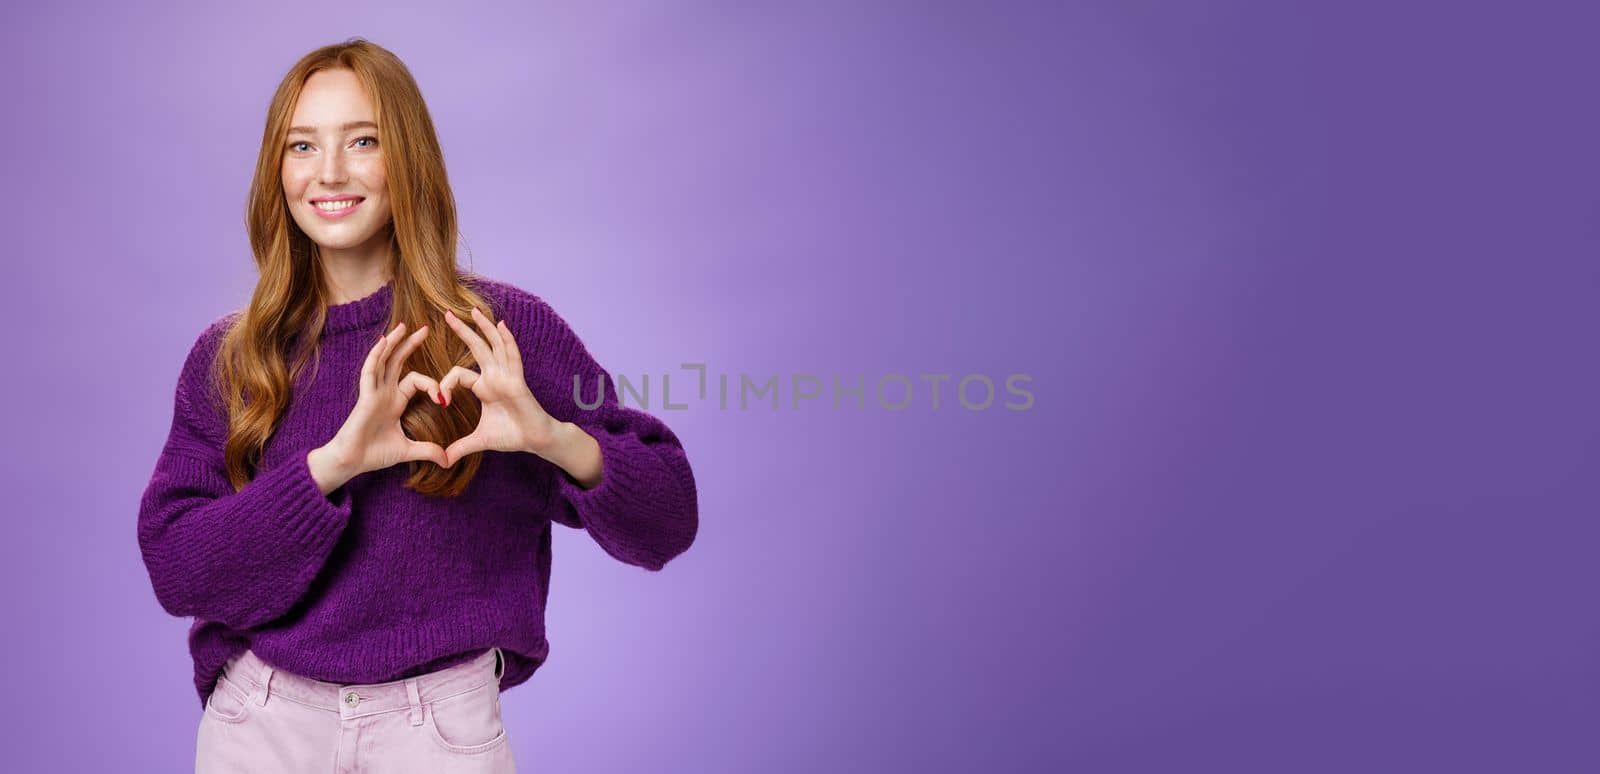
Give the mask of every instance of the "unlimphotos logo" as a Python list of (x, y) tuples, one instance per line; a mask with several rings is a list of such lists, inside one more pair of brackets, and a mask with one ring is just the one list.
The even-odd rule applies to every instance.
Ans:
[[(910, 376), (890, 372), (877, 379), (872, 393), (878, 405), (887, 410), (898, 411), (910, 407), (921, 395)], [(994, 405), (997, 392), (996, 383), (986, 374), (971, 373), (962, 376), (953, 388), (957, 402), (966, 410), (983, 411)], [(780, 379), (776, 374), (759, 381), (746, 374), (737, 374), (737, 405), (739, 410), (749, 410), (751, 406), (769, 402), (772, 410), (780, 410)], [(820, 375), (796, 373), (789, 380), (791, 409), (800, 410), (803, 401), (818, 400), (825, 395)], [(607, 375), (602, 373), (590, 384), (585, 384), (582, 375), (573, 375), (573, 398), (580, 408), (591, 411), (599, 407), (607, 390)], [(613, 376), (619, 402), (626, 407), (630, 394), (640, 410), (651, 410), (650, 374), (643, 374), (637, 386), (624, 375)], [(856, 410), (865, 410), (867, 401), (866, 374), (855, 374), (852, 386), (845, 386), (839, 375), (832, 375), (832, 409), (839, 410), (845, 396), (853, 396)], [(1034, 404), (1034, 393), (1019, 385), (1033, 381), (1027, 373), (1011, 373), (1002, 380), (1006, 391), (1021, 402), (1005, 401), (1000, 406), (1015, 411), (1029, 410)], [(941, 409), (941, 386), (955, 378), (949, 373), (917, 374), (919, 380), (928, 384), (928, 406), (934, 410)], [(698, 373), (698, 402), (707, 402), (709, 389), (707, 363), (683, 363), (680, 368)], [(670, 373), (661, 375), (661, 409), (666, 410), (688, 410), (692, 404), (672, 402)], [(717, 374), (717, 409), (729, 409), (729, 373)]]

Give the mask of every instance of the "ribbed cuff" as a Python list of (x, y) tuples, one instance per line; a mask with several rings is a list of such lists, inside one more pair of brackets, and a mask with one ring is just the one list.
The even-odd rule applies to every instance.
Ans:
[(575, 510), (579, 521), (606, 551), (622, 561), (656, 571), (691, 544), (696, 530), (695, 504), (691, 500), (692, 494), (683, 490), (671, 466), (630, 431), (610, 433), (601, 425), (580, 425), (600, 445), (603, 477), (595, 488), (586, 490), (561, 469), (556, 471), (558, 507)]
[[(230, 488), (218, 469), (192, 457), (176, 454), (161, 459), (162, 492), (172, 499), (186, 486), (210, 480), (217, 495), (170, 522), (150, 523), (163, 529), (159, 537), (143, 537), (147, 563), (159, 597), (168, 611), (217, 621), (235, 629), (247, 629), (281, 615), (304, 593), (351, 519), (353, 498), (344, 486), (334, 491), (332, 500), (320, 492), (303, 455), (260, 473), (236, 493), (219, 494)], [(166, 500), (146, 506), (164, 513), (175, 502)]]
[[(631, 469), (627, 464), (627, 455), (620, 450), (617, 438), (600, 426), (580, 425), (581, 428), (598, 442), (602, 461), (602, 474), (600, 483), (594, 489), (585, 489), (563, 470), (557, 468), (558, 495), (578, 511), (580, 516), (597, 513), (616, 513), (626, 506), (625, 488), (633, 479)], [(585, 526), (593, 526), (585, 519)]]
[(249, 485), (257, 488), (263, 501), (273, 503), (276, 510), (284, 514), (286, 535), (307, 549), (321, 549), (329, 546), (342, 532), (352, 513), (352, 497), (344, 484), (324, 496), (311, 473), (306, 453), (298, 453), (293, 460), (258, 475)]

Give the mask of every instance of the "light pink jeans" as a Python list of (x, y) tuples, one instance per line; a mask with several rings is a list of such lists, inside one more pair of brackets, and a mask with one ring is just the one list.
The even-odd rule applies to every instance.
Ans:
[(495, 648), (472, 661), (408, 679), (379, 684), (339, 684), (310, 679), (271, 667), (249, 650), (229, 660), (204, 709), (198, 729), (195, 774), (360, 773), (514, 774), (516, 767), (500, 713), (500, 680), (504, 671), (501, 651)]

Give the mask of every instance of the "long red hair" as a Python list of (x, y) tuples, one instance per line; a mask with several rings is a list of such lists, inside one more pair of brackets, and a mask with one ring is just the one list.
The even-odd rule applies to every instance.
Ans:
[[(392, 223), (387, 227), (394, 261), (391, 313), (385, 332), (403, 320), (410, 332), (427, 323), (431, 333), (407, 359), (408, 369), (440, 378), (455, 365), (471, 366), (475, 361), (459, 336), (436, 334), (448, 330), (442, 313), (446, 308), (468, 321), (474, 305), (498, 320), (487, 300), (464, 282), (456, 264), (457, 215), (436, 132), (419, 88), (406, 66), (391, 52), (359, 37), (308, 52), (284, 77), (272, 99), (247, 204), (246, 223), (259, 278), (248, 307), (239, 312), (220, 343), (213, 375), (227, 406), (229, 428), (224, 457), (228, 478), (237, 491), (254, 477), (262, 449), (286, 410), (294, 377), (316, 357), (330, 297), (316, 245), (291, 218), (282, 185), (282, 158), (293, 109), (309, 76), (325, 69), (351, 69), (374, 103), (392, 207)], [(445, 445), (469, 433), (478, 421), (482, 406), (469, 390), (454, 393), (448, 411), (419, 391), (402, 416), (402, 426), (410, 438)], [(445, 469), (432, 462), (412, 461), (406, 486), (424, 494), (454, 496), (466, 488), (482, 460), (476, 453)], [(311, 347), (301, 347), (292, 364), (287, 362), (292, 341), (301, 334)]]

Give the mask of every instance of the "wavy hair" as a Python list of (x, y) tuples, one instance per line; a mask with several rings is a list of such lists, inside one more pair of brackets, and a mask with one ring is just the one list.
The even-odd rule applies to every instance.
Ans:
[[(392, 306), (386, 331), (403, 321), (410, 332), (427, 323), (434, 332), (448, 330), (442, 311), (449, 309), (466, 321), (475, 305), (497, 321), (488, 299), (469, 286), (456, 264), (457, 214), (437, 136), (421, 92), (406, 66), (393, 53), (360, 37), (306, 53), (285, 75), (271, 101), (246, 209), (246, 225), (259, 276), (249, 305), (240, 311), (220, 342), (213, 374), (227, 405), (228, 431), (224, 452), (226, 474), (236, 491), (254, 478), (262, 450), (286, 410), (293, 381), (310, 360), (318, 357), (330, 294), (316, 244), (293, 222), (281, 179), (283, 154), (293, 110), (309, 76), (324, 69), (349, 69), (359, 79), (373, 103), (392, 205), (392, 222), (387, 226), (392, 256)], [(446, 446), (474, 429), (482, 407), (470, 390), (459, 390), (446, 410), (420, 390), (402, 415), (401, 425), (409, 437)], [(424, 494), (454, 496), (464, 490), (482, 462), (478, 452), (445, 469), (430, 461), (411, 461), (407, 487)], [(429, 335), (407, 359), (409, 368), (438, 377), (456, 365), (471, 366), (476, 361), (458, 336)], [(289, 364), (290, 349), (299, 352)]]

